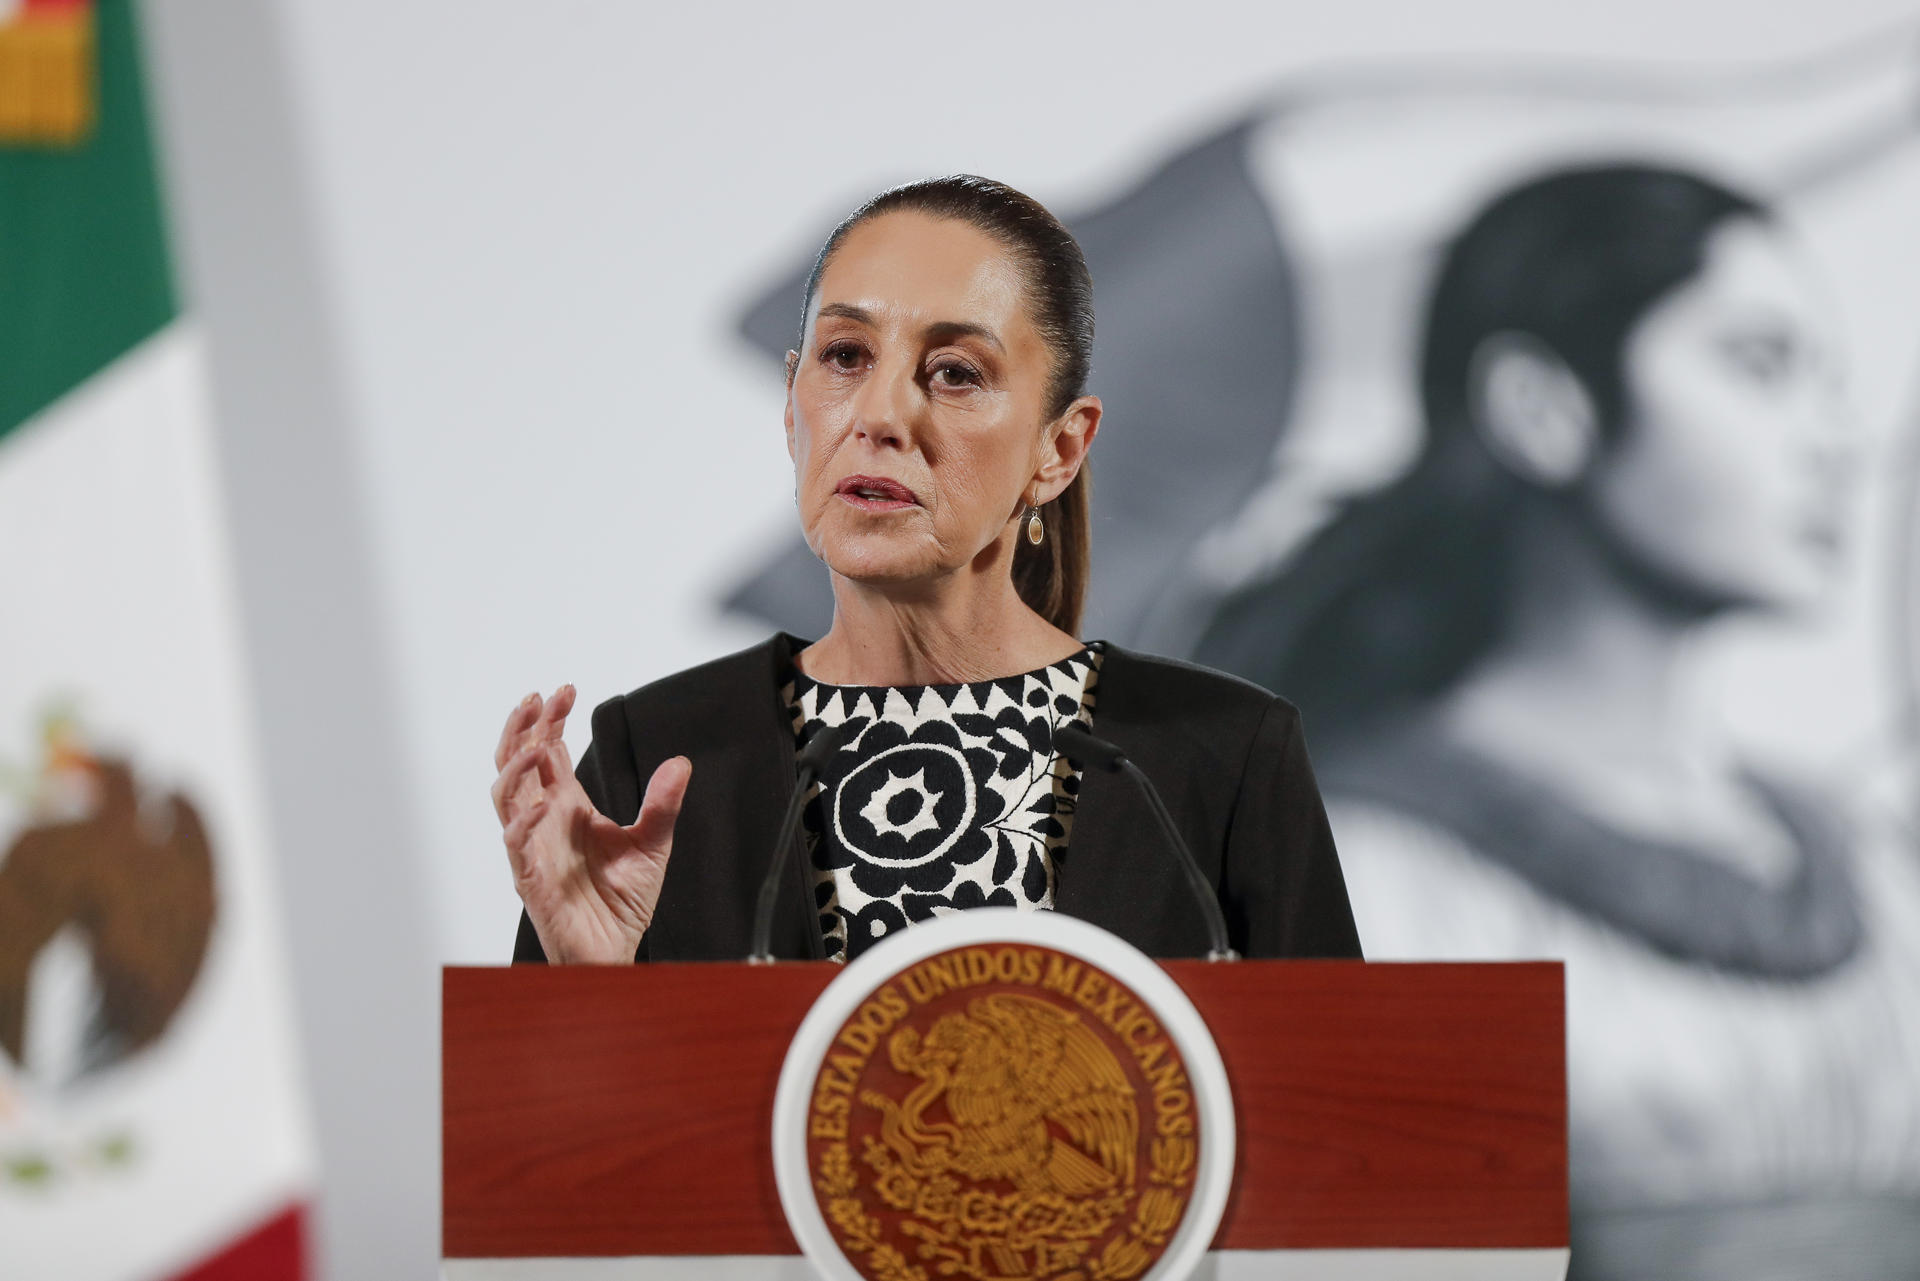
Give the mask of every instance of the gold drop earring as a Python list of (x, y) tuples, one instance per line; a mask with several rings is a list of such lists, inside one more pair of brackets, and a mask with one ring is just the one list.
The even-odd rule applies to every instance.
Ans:
[(1044, 541), (1045, 531), (1040, 511), (1037, 506), (1029, 505), (1026, 523), (1026, 536), (1029, 543), (1036, 546), (1040, 545)]

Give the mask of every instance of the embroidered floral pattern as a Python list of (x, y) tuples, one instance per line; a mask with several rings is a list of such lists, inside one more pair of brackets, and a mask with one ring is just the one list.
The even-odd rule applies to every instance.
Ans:
[(1052, 907), (1054, 870), (1065, 853), (1080, 772), (1053, 751), (1053, 731), (1072, 720), (1090, 729), (1100, 651), (1093, 646), (1038, 671), (992, 681), (958, 685), (899, 687), (829, 686), (798, 673), (782, 693), (794, 719), (797, 744), (806, 742), (822, 725), (849, 725), (853, 731), (808, 798), (803, 832), (815, 874), (816, 902), (829, 957), (849, 960), (879, 938), (935, 915), (985, 905), (1038, 909)]

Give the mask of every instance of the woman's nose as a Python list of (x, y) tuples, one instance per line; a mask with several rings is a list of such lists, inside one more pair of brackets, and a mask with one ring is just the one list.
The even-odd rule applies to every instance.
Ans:
[(863, 382), (854, 405), (853, 427), (856, 434), (876, 445), (887, 447), (905, 447), (911, 440), (910, 426), (918, 397), (918, 388), (911, 369), (891, 369), (884, 363), (877, 366)]
[(1844, 503), (1860, 480), (1863, 462), (1862, 426), (1852, 405), (1842, 397), (1836, 395), (1827, 398), (1805, 425), (1802, 461), (1813, 483), (1830, 502)]

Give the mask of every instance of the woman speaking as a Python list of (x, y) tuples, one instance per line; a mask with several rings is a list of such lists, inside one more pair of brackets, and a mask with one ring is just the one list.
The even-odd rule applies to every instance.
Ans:
[(1102, 403), (1086, 392), (1093, 339), (1092, 282), (1073, 236), (1039, 203), (997, 182), (965, 175), (919, 182), (880, 194), (838, 226), (820, 251), (806, 286), (798, 348), (787, 355), (785, 429), (806, 543), (831, 571), (835, 608), (831, 629), (811, 644), (786, 636), (645, 686), (595, 709), (591, 744), (575, 771), (561, 737), (576, 691), (528, 697), (506, 719), (493, 794), (523, 912), (515, 960), (594, 963), (742, 958), (801, 748), (828, 726), (841, 738), (804, 808), (802, 846), (777, 901), (773, 950), (780, 957), (849, 959), (912, 922), (977, 905), (1060, 910), (1106, 928), (1154, 956), (1200, 955), (1208, 949), (1207, 921), (1144, 798), (1125, 778), (1082, 770), (1054, 747), (1055, 730), (1074, 723), (1118, 747), (1154, 781), (1220, 903), (1234, 950), (1249, 956), (1359, 956), (1358, 938), (1295, 708), (1261, 688), (1215, 672), (1077, 639), (1092, 536), (1086, 461), (1101, 424)]

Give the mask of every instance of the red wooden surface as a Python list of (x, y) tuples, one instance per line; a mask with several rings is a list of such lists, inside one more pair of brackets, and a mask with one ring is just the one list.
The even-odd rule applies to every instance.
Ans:
[[(443, 987), (443, 1250), (447, 1258), (796, 1253), (771, 1175), (771, 1101), (785, 1051), (807, 1008), (839, 968), (817, 964), (447, 969)], [(1563, 975), (1560, 964), (1364, 964), (1352, 962), (1169, 962), (1166, 968), (1191, 996), (1217, 1039), (1235, 1093), (1239, 1141), (1235, 1191), (1216, 1243), (1219, 1248), (1556, 1247), (1567, 1244)]]

